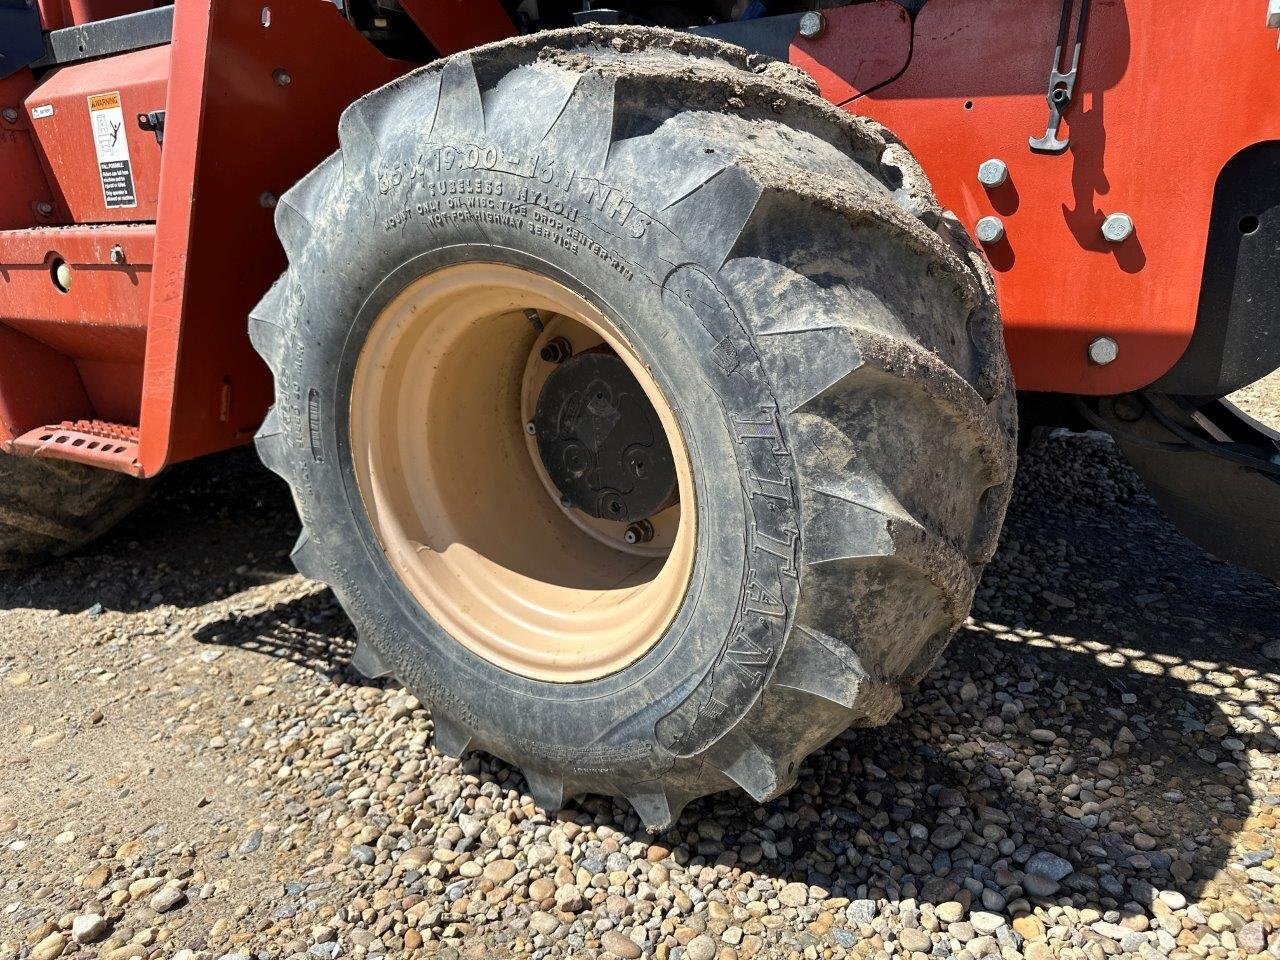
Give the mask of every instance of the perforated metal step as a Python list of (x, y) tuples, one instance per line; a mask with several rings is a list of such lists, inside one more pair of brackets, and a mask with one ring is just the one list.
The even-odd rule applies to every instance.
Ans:
[(136, 426), (118, 424), (97, 420), (78, 420), (49, 425), (33, 430), (3, 444), (4, 452), (20, 456), (44, 457), (74, 461), (135, 476), (142, 476), (142, 470), (138, 457), (139, 432)]

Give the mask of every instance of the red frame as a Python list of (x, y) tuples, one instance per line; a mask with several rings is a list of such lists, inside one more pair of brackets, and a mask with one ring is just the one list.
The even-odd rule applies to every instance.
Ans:
[[(1280, 57), (1259, 3), (1201, 4), (1193, 0), (1095, 1), (1075, 107), (1067, 116), (1072, 148), (1062, 157), (1033, 154), (1026, 138), (1045, 129), (1045, 92), (1061, 0), (930, 0), (913, 25), (895, 0), (826, 9), (827, 30), (815, 40), (795, 39), (790, 58), (814, 77), (829, 100), (895, 129), (920, 158), (942, 200), (971, 228), (984, 215), (1002, 216), (1008, 239), (987, 250), (998, 285), (1015, 372), (1023, 389), (1105, 394), (1146, 387), (1168, 369), (1185, 349), (1194, 326), (1214, 184), (1227, 160), (1253, 143), (1280, 138)], [(42, 99), (29, 70), (0, 81), (0, 107), (26, 104), (16, 122), (0, 121), (0, 167), (7, 184), (0, 201), (0, 444), (15, 452), (68, 455), (45, 449), (51, 431), (70, 437), (112, 437), (110, 457), (86, 442), (75, 456), (114, 469), (152, 476), (169, 463), (245, 442), (270, 403), (270, 378), (246, 339), (246, 315), (285, 265), (272, 225), (271, 201), (336, 147), (337, 116), (348, 103), (411, 67), (384, 58), (357, 34), (328, 0), (265, 0), (268, 8), (235, 0), (177, 1), (168, 68), (165, 136), (155, 223), (79, 226), (58, 200), (78, 171), (74, 131), (42, 171), (28, 111)], [(442, 55), (515, 33), (498, 0), (401, 0)], [(46, 80), (71, 105), (84, 92), (74, 73), (124, 89), (142, 78), (127, 71), (131, 61), (150, 64), (150, 98), (156, 96), (155, 52), (104, 60)], [(48, 26), (142, 6), (137, 0), (41, 0)], [(1099, 236), (1105, 214), (1127, 211), (1138, 225), (1134, 238), (1113, 247)], [(978, 164), (994, 155), (1012, 171), (1007, 186), (988, 192), (975, 180)], [(1086, 345), (1100, 334), (1117, 339), (1120, 357), (1107, 367), (1089, 363)], [(54, 253), (71, 264), (77, 282), (64, 294), (50, 282)]]

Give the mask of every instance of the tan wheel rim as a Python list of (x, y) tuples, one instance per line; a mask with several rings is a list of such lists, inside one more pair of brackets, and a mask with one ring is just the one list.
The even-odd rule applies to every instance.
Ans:
[[(616, 672), (644, 655), (666, 631), (681, 604), (692, 573), (695, 540), (694, 491), (688, 455), (676, 419), (654, 379), (618, 329), (599, 310), (557, 282), (525, 270), (501, 264), (475, 263), (444, 268), (415, 281), (380, 312), (359, 355), (351, 394), (351, 440), (357, 482), (374, 531), (396, 574), (430, 616), (460, 644), (497, 666), (526, 677), (555, 682), (583, 682)], [(676, 465), (679, 502), (651, 519), (654, 535), (647, 543), (627, 544), (624, 524), (598, 520), (562, 503), (525, 428), (551, 364), (539, 358), (541, 347), (554, 337), (567, 338), (576, 352), (603, 344), (623, 359), (643, 388), (665, 429)]]

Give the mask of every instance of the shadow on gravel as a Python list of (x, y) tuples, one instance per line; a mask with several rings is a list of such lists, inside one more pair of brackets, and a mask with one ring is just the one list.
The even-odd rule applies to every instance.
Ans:
[(153, 497), (107, 536), (70, 557), (25, 572), (0, 573), (0, 606), (48, 609), (71, 614), (100, 606), (103, 611), (138, 612), (168, 603), (183, 608), (198, 606), (229, 596), (254, 585), (274, 581), (296, 573), (287, 556), (300, 526), (286, 484), (263, 467), (252, 449), (244, 448), (172, 467), (155, 484)]
[(264, 610), (248, 614), (234, 614), (199, 627), (194, 634), (197, 643), (235, 647), (279, 659), (324, 675), (333, 682), (353, 683), (364, 686), (381, 686), (380, 682), (366, 680), (355, 673), (349, 664), (355, 645), (354, 629), (328, 589), (317, 586), (317, 591), (303, 598), (273, 604)]
[[(1018, 913), (1021, 899), (1114, 909), (1150, 904), (1160, 889), (1195, 896), (1222, 868), (1259, 864), (1231, 859), (1249, 833), (1248, 750), (1276, 751), (1278, 745), (1251, 711), (1279, 694), (1275, 670), (1257, 651), (1280, 625), (1280, 589), (1208, 557), (1172, 531), (1109, 443), (1087, 435), (1052, 438), (1025, 456), (1000, 552), (988, 570), (972, 619), (896, 720), (883, 730), (847, 732), (808, 760), (795, 791), (763, 807), (736, 793), (697, 800), (662, 841), (692, 866), (735, 863), (762, 877), (819, 884), (836, 896), (860, 899), (972, 900), (973, 908)], [(286, 556), (298, 529), (285, 486), (241, 452), (178, 470), (156, 504), (91, 552), (28, 576), (0, 579), (10, 604), (78, 611), (96, 602), (110, 609), (137, 610), (161, 602), (196, 605), (293, 572)], [(326, 589), (252, 614), (233, 614), (200, 627), (197, 640), (252, 649), (350, 682), (351, 627)], [(648, 840), (628, 806), (590, 797), (570, 806), (560, 816), (609, 823), (633, 839)], [(1069, 874), (1028, 880), (1028, 861), (1037, 854), (1054, 854), (1071, 866)]]
[[(1280, 589), (1268, 581), (1214, 560), (1182, 537), (1165, 521), (1108, 439), (1088, 436), (1059, 436), (1026, 455), (999, 554), (988, 570), (973, 617), (894, 723), (880, 730), (849, 731), (808, 760), (795, 791), (761, 808), (743, 795), (727, 794), (692, 803), (665, 842), (694, 863), (737, 863), (764, 877), (812, 883), (852, 900), (972, 901), (972, 907), (1019, 915), (1033, 902), (1147, 914), (1159, 891), (1174, 891), (1191, 900), (1228, 868), (1239, 882), (1270, 853), (1256, 854), (1264, 839), (1246, 829), (1252, 803), (1280, 806), (1280, 797), (1255, 798), (1250, 784), (1247, 751), (1280, 748), (1261, 720), (1259, 704), (1280, 694), (1275, 666), (1256, 651), (1280, 630)], [(646, 836), (626, 805), (588, 798), (560, 815), (603, 819), (637, 840)]]

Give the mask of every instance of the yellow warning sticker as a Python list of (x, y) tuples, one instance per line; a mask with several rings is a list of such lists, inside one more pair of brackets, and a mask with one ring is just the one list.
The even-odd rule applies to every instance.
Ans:
[(88, 97), (89, 109), (93, 111), (105, 110), (113, 108), (121, 108), (121, 103), (119, 92), (104, 93)]

